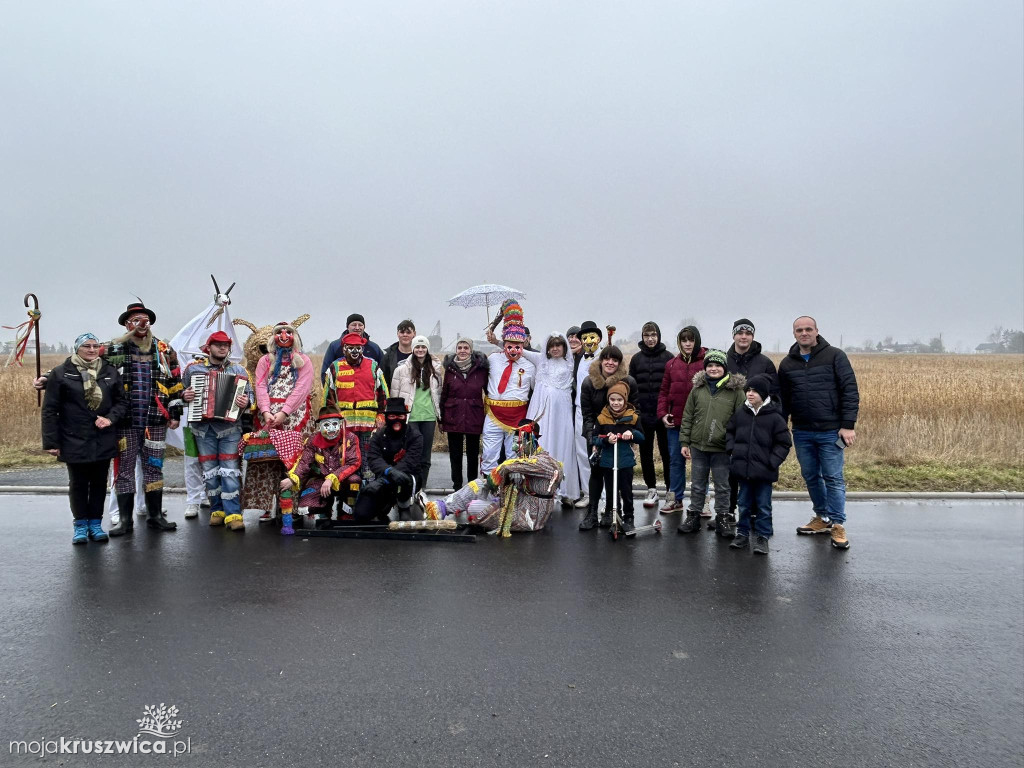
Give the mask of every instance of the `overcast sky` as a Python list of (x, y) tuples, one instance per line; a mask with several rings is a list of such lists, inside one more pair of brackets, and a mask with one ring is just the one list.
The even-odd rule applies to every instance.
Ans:
[(44, 342), (69, 342), (84, 329), (109, 338), (125, 305), (140, 295), (160, 316), (154, 330), (167, 339), (211, 300), (210, 271), (225, 285), (235, 280), (233, 314), (263, 324), (312, 313), (302, 333), (308, 346), (338, 333), (349, 311), (363, 312), (373, 339), (390, 344), (398, 320), (410, 315), (424, 333), (439, 319), (446, 342), (458, 332), (480, 335), (485, 311), (447, 308), (447, 298), (476, 283), (503, 283), (526, 291), (525, 318), (536, 336), (589, 319), (629, 332), (650, 318), (674, 332), (684, 317), (698, 318), (706, 345), (727, 346), (733, 319), (750, 316), (766, 349), (790, 345), (792, 318), (809, 312), (831, 343), (933, 336), (971, 348), (997, 325), (1024, 327), (1024, 16), (1020, 2), (598, 2), (177, 2), (23, 2), (4, 2), (0, 39), (0, 260), (0, 324), (21, 323), (25, 291), (40, 297)]

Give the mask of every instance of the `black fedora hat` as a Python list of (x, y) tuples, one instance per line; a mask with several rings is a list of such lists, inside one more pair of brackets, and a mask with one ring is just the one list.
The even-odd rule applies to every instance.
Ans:
[(408, 410), (404, 399), (400, 397), (389, 397), (386, 402), (384, 414), (399, 414), (404, 416), (408, 414)]
[(593, 332), (598, 334), (601, 339), (603, 339), (603, 332), (594, 321), (587, 320), (583, 322), (580, 327), (578, 335), (581, 339), (584, 334)]
[(140, 313), (145, 313), (149, 318), (150, 324), (154, 324), (156, 320), (156, 313), (145, 307), (144, 303), (140, 300), (129, 304), (125, 311), (119, 316), (118, 323), (121, 325), (125, 325), (128, 318), (132, 315)]

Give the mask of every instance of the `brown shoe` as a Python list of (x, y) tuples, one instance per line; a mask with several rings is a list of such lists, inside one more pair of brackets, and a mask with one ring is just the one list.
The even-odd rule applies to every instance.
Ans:
[(814, 516), (808, 524), (796, 528), (797, 533), (806, 535), (813, 534), (819, 534), (828, 533), (833, 527), (831, 523), (826, 523), (820, 516)]
[(850, 544), (845, 532), (844, 526), (840, 524), (833, 524), (831, 527), (831, 543), (833, 547), (844, 550), (849, 548)]
[(210, 513), (209, 526), (219, 526), (224, 525), (225, 517), (225, 513), (222, 511), (215, 511)]
[(228, 529), (235, 531), (244, 531), (245, 527), (242, 515), (235, 513), (236, 514), (228, 515), (224, 520), (225, 524)]

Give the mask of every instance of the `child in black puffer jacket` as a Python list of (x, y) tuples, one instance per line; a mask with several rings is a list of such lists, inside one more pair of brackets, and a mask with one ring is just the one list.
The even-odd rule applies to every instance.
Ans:
[(773, 483), (778, 480), (779, 470), (793, 443), (784, 416), (769, 395), (771, 383), (767, 376), (760, 374), (752, 377), (746, 384), (746, 403), (736, 411), (728, 423), (726, 433), (726, 450), (731, 455), (730, 476), (738, 482), (738, 502), (739, 516), (736, 537), (730, 546), (739, 549), (748, 547), (753, 509), (757, 510), (753, 524), (755, 536), (753, 552), (768, 555), (768, 539), (772, 536), (771, 499)]

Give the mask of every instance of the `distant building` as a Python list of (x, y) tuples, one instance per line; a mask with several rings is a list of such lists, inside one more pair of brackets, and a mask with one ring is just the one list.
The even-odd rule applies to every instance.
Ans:
[(976, 345), (975, 352), (981, 354), (989, 354), (1000, 353), (1003, 349), (1002, 344), (993, 342), (987, 342)]

